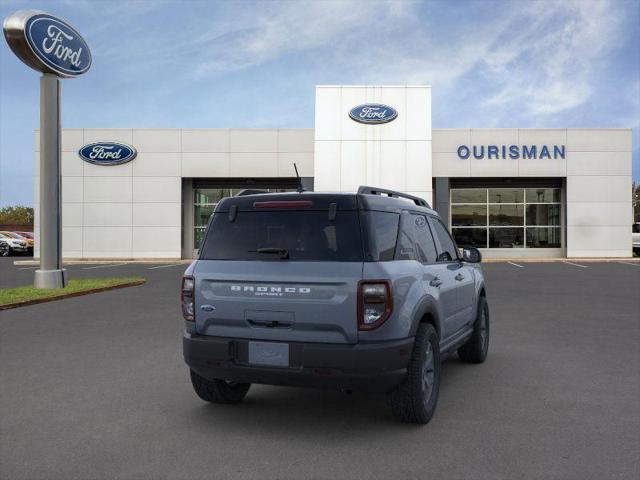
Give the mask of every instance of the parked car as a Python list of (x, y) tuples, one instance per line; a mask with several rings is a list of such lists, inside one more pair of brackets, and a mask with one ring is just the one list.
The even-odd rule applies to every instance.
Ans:
[(18, 232), (12, 231), (14, 232), (0, 232), (0, 233), (4, 233), (9, 235), (15, 238), (24, 240), (27, 244), (27, 247), (32, 250), (34, 245), (34, 241), (33, 237), (28, 235), (23, 232)]
[(640, 255), (640, 222), (635, 222), (637, 223), (632, 224), (632, 243), (633, 253), (636, 255)]
[(4, 239), (0, 238), (0, 257), (5, 257), (9, 255), (11, 250), (9, 245)]
[(279, 385), (324, 387), (387, 393), (392, 412), (402, 421), (422, 424), (430, 421), (437, 405), (442, 358), (455, 352), (464, 362), (483, 363), (487, 356), (489, 341), (489, 312), (479, 250), (471, 247), (460, 252), (440, 217), (424, 200), (406, 194), (362, 186), (357, 193), (301, 193), (243, 194), (221, 200), (210, 219), (198, 259), (191, 264), (182, 280), (181, 299), (185, 326), (183, 350), (194, 391), (203, 400), (216, 403), (240, 403), (253, 383)]
[(11, 253), (26, 253), (28, 250), (27, 242), (23, 239), (16, 235), (12, 234), (12, 232), (0, 232), (0, 239), (8, 244), (10, 251), (5, 256)]

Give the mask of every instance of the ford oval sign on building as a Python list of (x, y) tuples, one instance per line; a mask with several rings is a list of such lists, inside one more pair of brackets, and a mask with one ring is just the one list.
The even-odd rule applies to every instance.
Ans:
[(98, 165), (103, 165), (107, 166), (124, 164), (136, 158), (137, 152), (134, 147), (124, 143), (118, 142), (96, 142), (83, 146), (79, 151), (79, 156), (87, 162)]
[(62, 20), (52, 15), (38, 11), (31, 10), (27, 11), (19, 11), (6, 18), (3, 27), (5, 37), (11, 49), (22, 61), (35, 70), (67, 78), (79, 76), (88, 71), (92, 62), (90, 49), (80, 34), (72, 27)]
[(350, 118), (357, 122), (365, 124), (384, 124), (393, 121), (398, 116), (398, 112), (393, 108), (389, 106), (381, 104), (363, 104), (365, 105), (360, 105), (350, 110), (349, 115)]

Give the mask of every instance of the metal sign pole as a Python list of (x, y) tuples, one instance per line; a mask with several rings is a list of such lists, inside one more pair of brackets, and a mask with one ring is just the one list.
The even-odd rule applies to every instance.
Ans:
[(63, 288), (66, 284), (66, 271), (62, 269), (61, 252), (61, 140), (60, 104), (61, 87), (59, 78), (54, 74), (44, 73), (40, 81), (40, 196), (40, 268), (35, 273), (34, 283), (36, 288)]
[[(39, 244), (40, 254), (40, 268), (35, 271), (34, 284), (36, 288), (64, 288), (66, 284), (66, 271), (62, 268), (61, 227), (62, 206), (61, 197), (61, 127), (60, 104), (61, 89), (60, 78), (72, 78), (82, 75), (88, 71), (92, 62), (90, 49), (80, 34), (70, 25), (58, 17), (36, 10), (20, 10), (5, 18), (3, 25), (3, 33), (10, 48), (16, 56), (28, 66), (42, 73), (40, 84), (40, 172), (39, 176), (40, 230)], [(129, 157), (120, 159), (124, 161), (136, 155), (133, 149), (129, 148)]]

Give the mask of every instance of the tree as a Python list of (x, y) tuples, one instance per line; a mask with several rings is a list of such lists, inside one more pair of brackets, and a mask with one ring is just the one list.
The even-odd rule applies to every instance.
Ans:
[(0, 225), (33, 225), (34, 221), (34, 211), (32, 207), (19, 206), (9, 206), (0, 208)]

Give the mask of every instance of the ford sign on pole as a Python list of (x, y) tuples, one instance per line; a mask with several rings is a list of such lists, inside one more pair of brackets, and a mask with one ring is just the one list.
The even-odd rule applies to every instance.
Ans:
[(121, 142), (97, 142), (83, 146), (78, 153), (81, 159), (87, 162), (98, 165), (118, 165), (126, 163), (132, 160), (136, 157), (137, 153), (136, 149), (132, 146)]
[(61, 225), (61, 194), (60, 155), (61, 145), (60, 103), (61, 87), (59, 78), (70, 78), (80, 76), (88, 71), (92, 62), (90, 49), (80, 34), (72, 27), (61, 19), (40, 11), (27, 10), (16, 12), (4, 20), (3, 30), (7, 43), (16, 56), (28, 66), (42, 73), (40, 86), (40, 267), (35, 273), (34, 285), (38, 288), (61, 288), (66, 286), (66, 271), (62, 268)]
[(398, 116), (398, 112), (393, 108), (389, 106), (381, 104), (363, 104), (365, 105), (360, 105), (350, 110), (349, 117), (354, 121), (365, 124), (384, 124), (393, 121)]

